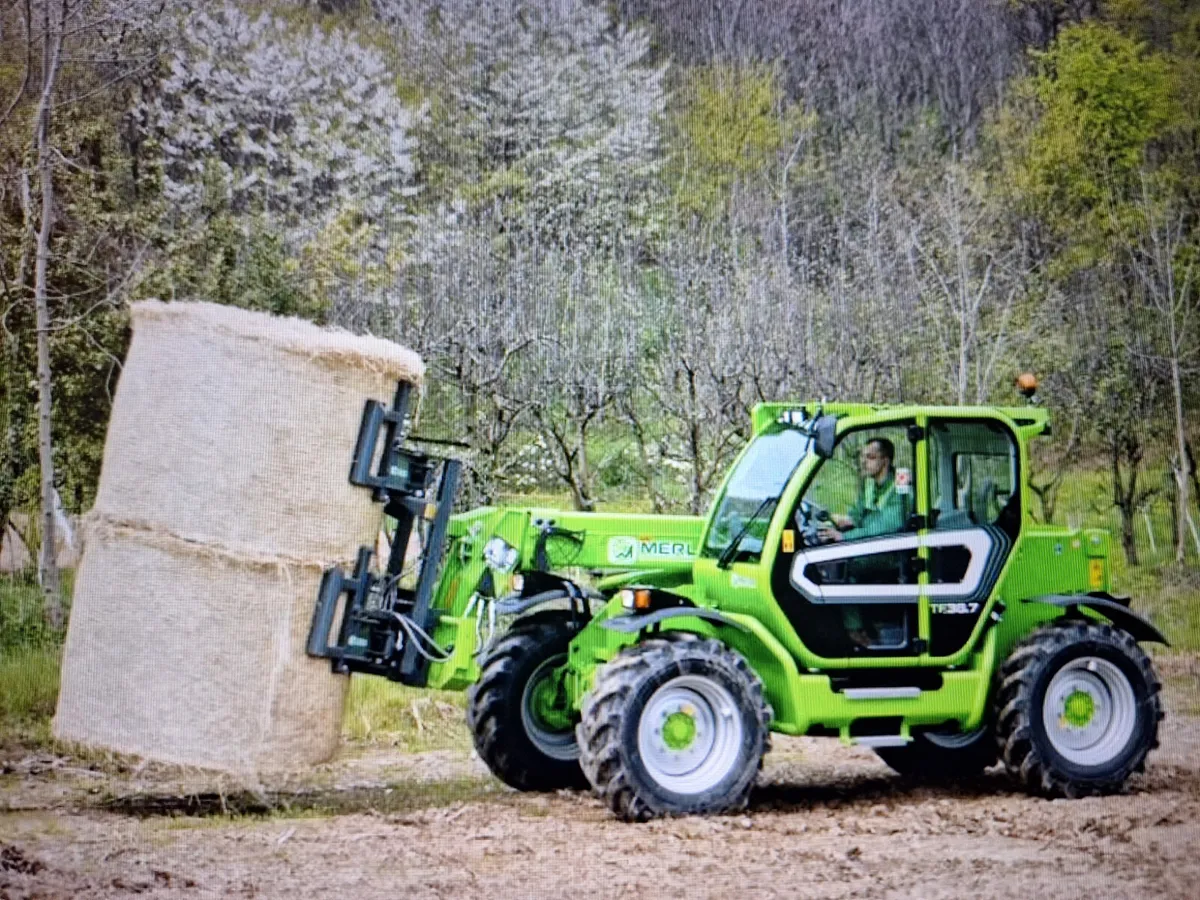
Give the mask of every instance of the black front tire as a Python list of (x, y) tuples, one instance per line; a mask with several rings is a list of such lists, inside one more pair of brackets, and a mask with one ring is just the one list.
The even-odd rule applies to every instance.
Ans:
[(570, 642), (577, 631), (568, 620), (543, 619), (525, 623), (518, 623), (491, 648), (482, 662), (480, 679), (467, 691), (467, 720), (477, 752), (495, 775), (508, 785), (522, 791), (552, 791), (562, 789), (584, 789), (589, 785), (579, 765), (579, 752), (572, 727), (564, 731), (556, 731), (538, 726), (529, 701), (533, 684), (550, 669), (566, 660)]
[(1158, 745), (1158, 725), (1163, 716), (1159, 684), (1148, 657), (1129, 634), (1108, 624), (1072, 620), (1058, 622), (1038, 630), (1016, 647), (1000, 671), (995, 705), (998, 751), (1009, 773), (1029, 792), (1050, 797), (1076, 797), (1120, 792), (1131, 774), (1143, 771), (1147, 754)]
[(949, 780), (976, 777), (997, 761), (995, 737), (991, 728), (986, 726), (966, 734), (932, 731), (925, 731), (914, 734), (912, 742), (904, 747), (877, 748), (875, 752), (893, 770), (907, 777), (924, 781)]
[(769, 746), (768, 725), (773, 715), (764, 698), (762, 683), (743, 657), (715, 640), (651, 640), (627, 648), (599, 670), (593, 690), (585, 698), (578, 732), (582, 766), (595, 791), (619, 817), (627, 821), (644, 821), (658, 816), (726, 813), (744, 808)]

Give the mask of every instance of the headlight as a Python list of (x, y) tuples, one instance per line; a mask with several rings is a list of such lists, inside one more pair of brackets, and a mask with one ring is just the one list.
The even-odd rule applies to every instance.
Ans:
[(495, 537), (487, 542), (483, 550), (483, 557), (488, 566), (500, 572), (508, 572), (515, 568), (518, 558), (517, 549), (511, 546), (501, 538)]

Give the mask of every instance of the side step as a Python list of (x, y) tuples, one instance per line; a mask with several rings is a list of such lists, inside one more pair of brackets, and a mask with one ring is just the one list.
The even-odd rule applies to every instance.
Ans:
[(911, 738), (907, 738), (900, 735), (876, 735), (872, 736), (858, 736), (850, 738), (852, 744), (874, 748), (881, 747), (901, 747), (906, 746), (911, 742)]
[(918, 698), (922, 692), (919, 687), (886, 687), (848, 688), (842, 691), (842, 695), (849, 700), (911, 699)]

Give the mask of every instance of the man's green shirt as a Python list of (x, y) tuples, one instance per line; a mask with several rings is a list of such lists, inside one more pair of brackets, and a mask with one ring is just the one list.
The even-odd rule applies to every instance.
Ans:
[(865, 479), (858, 499), (847, 514), (856, 525), (843, 533), (845, 540), (857, 540), (900, 532), (904, 529), (908, 516), (907, 497), (896, 491), (894, 473), (890, 472), (883, 484), (877, 484), (873, 478)]

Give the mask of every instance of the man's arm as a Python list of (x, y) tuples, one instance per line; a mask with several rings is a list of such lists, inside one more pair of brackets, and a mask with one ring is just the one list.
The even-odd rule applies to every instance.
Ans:
[(839, 530), (844, 531), (855, 528), (863, 523), (865, 514), (865, 487), (860, 483), (857, 497), (845, 516), (834, 516), (833, 519)]
[(893, 490), (882, 505), (877, 509), (869, 509), (862, 513), (862, 518), (858, 520), (859, 525), (843, 532), (843, 540), (856, 540), (897, 533), (903, 530), (907, 523), (907, 505), (904, 497)]

